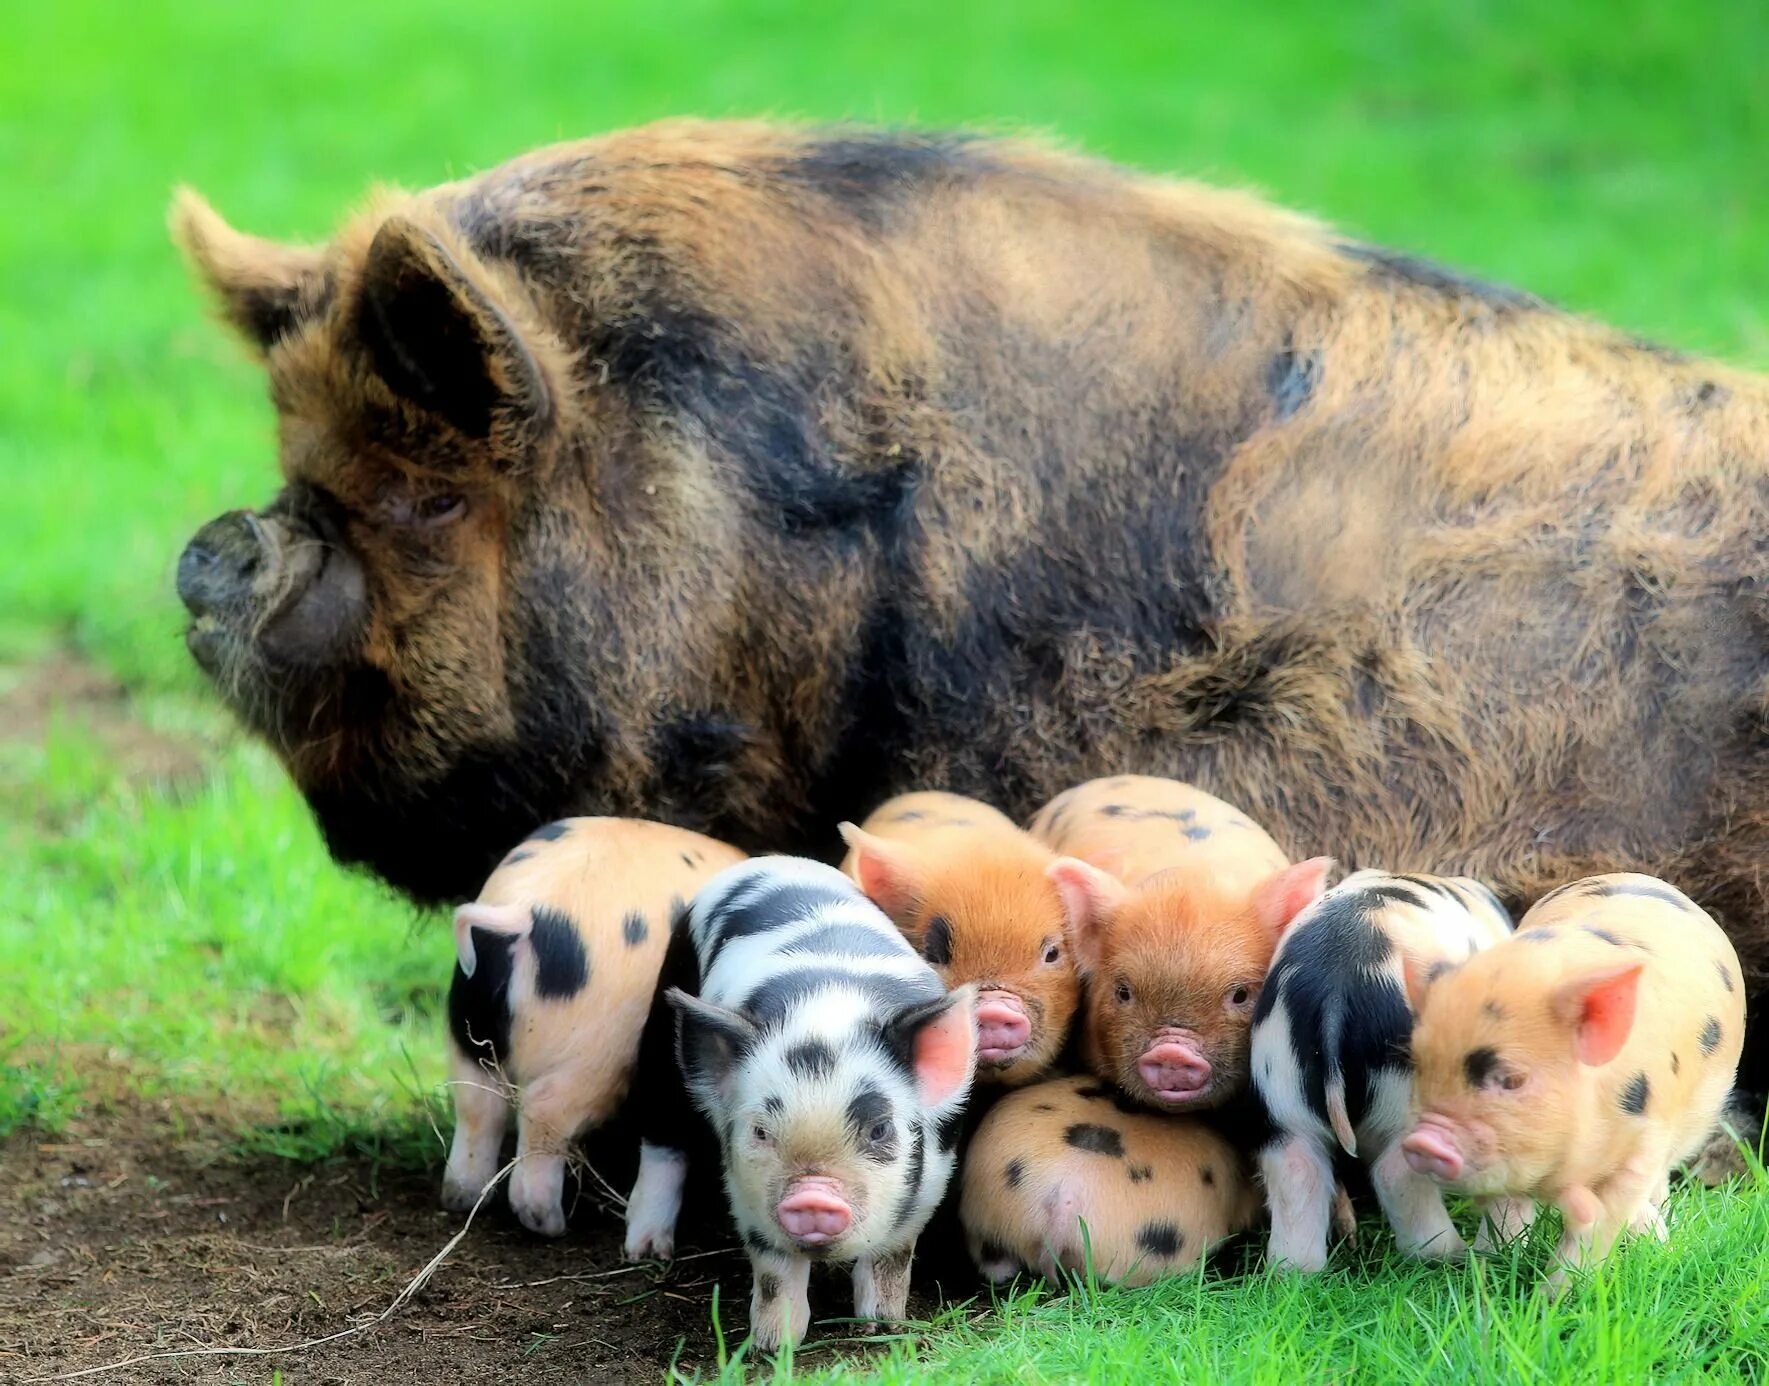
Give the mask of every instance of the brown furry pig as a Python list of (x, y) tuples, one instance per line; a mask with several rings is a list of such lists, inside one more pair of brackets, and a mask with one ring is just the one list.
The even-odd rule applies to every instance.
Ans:
[(1253, 1012), (1277, 939), (1291, 919), (1322, 893), (1331, 861), (1320, 857), (1292, 866), (1273, 840), (1235, 808), (1187, 784), (1145, 776), (1122, 776), (1086, 783), (1059, 796), (1036, 815), (1031, 829), (1047, 846), (1072, 854), (1050, 870), (1075, 920), (1076, 965), (1087, 981), (1082, 1048), (1089, 1067), (1142, 1103), (1166, 1111), (1217, 1108), (1245, 1092), (1248, 1074), (1248, 1036)]
[(1100, 1279), (1135, 1287), (1190, 1268), (1217, 1243), (1249, 1227), (1261, 1213), (1261, 1199), (1241, 1157), (1224, 1137), (1203, 1122), (1124, 1109), (1119, 1096), (1090, 1077), (1066, 1077), (1034, 1085), (1005, 1097), (985, 1118), (965, 1158), (960, 1214), (971, 1256), (984, 1276), (998, 1284), (1029, 1267), (1054, 1280), (1061, 1270), (1093, 1269)]
[(890, 799), (858, 826), (843, 822), (841, 832), (850, 849), (842, 867), (885, 912), (952, 989), (971, 982), (977, 984), (978, 1082), (1017, 1086), (1045, 1075), (1065, 1044), (1080, 992), (1067, 937), (1071, 928), (1063, 894), (1046, 872), (1059, 858), (995, 809), (978, 801), (942, 792), (917, 792)]
[[(1560, 1255), (1571, 1268), (1604, 1257), (1623, 1229), (1666, 1236), (1661, 1209), (1672, 1167), (1704, 1145), (1732, 1085), (1743, 1042), (1744, 1000), (1737, 954), (1715, 921), (1680, 892), (1654, 877), (1625, 873), (1590, 877), (1549, 894), (1525, 916), (1515, 937), (1438, 976), (1410, 975), (1418, 1017), (1413, 1038), (1419, 1119), (1402, 1146), (1411, 1167), (1450, 1188), (1481, 1196), (1520, 1195), (1551, 1202), (1565, 1215)], [(1552, 1289), (1565, 1282), (1564, 1267), (1549, 1281)]]
[(574, 1137), (611, 1116), (625, 1096), (675, 917), (704, 880), (744, 856), (721, 842), (659, 823), (611, 818), (570, 818), (544, 826), (506, 856), (475, 902), (460, 907), (454, 920), (458, 959), (449, 998), (450, 1072), (457, 1120), (441, 1193), (444, 1207), (461, 1212), (473, 1207), (497, 1171), (511, 1100), (518, 1106), (518, 1158), (509, 1181), (509, 1202), (523, 1225), (542, 1235), (559, 1236), (566, 1230), (562, 1199), (566, 1155)]

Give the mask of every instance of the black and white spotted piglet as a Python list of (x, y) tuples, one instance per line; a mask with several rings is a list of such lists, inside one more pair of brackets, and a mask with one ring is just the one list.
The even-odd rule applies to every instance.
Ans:
[[(1334, 1146), (1367, 1162), (1373, 1188), (1404, 1252), (1434, 1257), (1459, 1255), (1466, 1247), (1450, 1222), (1437, 1186), (1409, 1167), (1399, 1144), (1410, 1128), (1413, 1072), (1410, 1045), (1413, 1021), (1404, 972), (1409, 963), (1421, 973), (1462, 960), (1506, 938), (1512, 929), (1509, 916), (1487, 888), (1470, 879), (1357, 872), (1302, 912), (1281, 937), (1254, 1013), (1251, 1043), (1252, 1087), (1270, 1128), (1257, 1157), (1271, 1212), (1270, 1259), (1277, 1264), (1310, 1272), (1325, 1266), (1334, 1189)], [(1491, 1210), (1504, 1233), (1513, 1230), (1522, 1214), (1508, 1202)]]
[[(751, 1332), (764, 1350), (801, 1339), (809, 1323), (807, 1284), (812, 1260), (853, 1265), (854, 1315), (872, 1320), (904, 1315), (914, 1245), (952, 1178), (959, 1125), (975, 1069), (974, 1000), (969, 987), (950, 993), (882, 912), (842, 872), (808, 860), (772, 856), (729, 868), (707, 882), (690, 904), (683, 938), (674, 943), (674, 968), (697, 964), (698, 996), (676, 984), (662, 994), (675, 1013), (677, 1083), (717, 1134), (730, 1209), (752, 1260)], [(691, 1140), (659, 1093), (651, 1099), (638, 1176), (628, 1207), (627, 1255), (670, 1255)], [(640, 1067), (653, 1076), (668, 1011), (654, 1010)]]

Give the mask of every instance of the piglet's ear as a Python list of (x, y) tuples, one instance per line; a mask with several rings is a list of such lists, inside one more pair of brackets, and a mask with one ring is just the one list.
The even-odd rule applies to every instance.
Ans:
[(1088, 975), (1097, 968), (1102, 958), (1105, 929), (1110, 917), (1129, 897), (1129, 890), (1116, 878), (1077, 858), (1063, 856), (1046, 867), (1046, 874), (1056, 887), (1063, 902), (1070, 947), (1080, 971)]
[(1589, 971), (1559, 984), (1550, 996), (1552, 1012), (1561, 1023), (1574, 1029), (1575, 1053), (1582, 1064), (1601, 1067), (1616, 1057), (1631, 1033), (1636, 1011), (1638, 983), (1644, 963), (1635, 963)]
[(388, 219), (375, 234), (363, 266), (356, 332), (374, 370), (395, 394), (437, 415), (471, 438), (485, 438), (499, 416), (536, 429), (551, 418), (552, 396), (544, 372), (525, 337), (503, 306), (484, 267), (463, 246), (457, 254), (435, 233), (397, 215)]
[(1410, 1006), (1415, 1015), (1421, 1014), (1431, 987), (1439, 978), (1458, 969), (1459, 964), (1440, 959), (1426, 963), (1409, 953), (1403, 953), (1402, 960), (1404, 985)]
[(864, 893), (900, 926), (906, 923), (919, 898), (920, 883), (912, 853), (899, 844), (866, 832), (849, 821), (838, 824), (838, 831), (850, 849), (841, 869), (858, 883)]
[(1327, 878), (1335, 863), (1330, 857), (1316, 857), (1285, 868), (1264, 881), (1253, 893), (1252, 907), (1256, 920), (1275, 944), (1298, 916), (1325, 893)]
[(715, 1005), (673, 986), (666, 991), (665, 998), (677, 1014), (677, 1058), (690, 1087), (709, 1094), (727, 1092), (736, 1068), (759, 1034), (755, 1023), (740, 1012)]
[(887, 1043), (906, 1060), (915, 1077), (922, 1103), (929, 1107), (943, 1107), (963, 1095), (974, 1077), (976, 1050), (974, 986), (968, 985), (900, 1014), (887, 1026)]

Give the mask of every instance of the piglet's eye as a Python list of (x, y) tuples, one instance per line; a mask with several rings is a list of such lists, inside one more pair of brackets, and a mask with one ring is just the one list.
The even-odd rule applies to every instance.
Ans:
[(1245, 1007), (1252, 999), (1252, 989), (1246, 985), (1238, 985), (1229, 992), (1228, 1000), (1231, 1006), (1238, 1008)]
[(1115, 989), (1115, 997), (1120, 1004), (1127, 1004), (1131, 999), (1131, 988), (1125, 980), (1119, 980)]
[(891, 1129), (890, 1122), (881, 1119), (871, 1127), (867, 1134), (867, 1139), (873, 1144), (882, 1143), (889, 1136)]
[(444, 493), (421, 496), (400, 495), (389, 501), (383, 506), (383, 512), (390, 523), (416, 528), (440, 528), (458, 521), (465, 513), (467, 505), (465, 497), (457, 493)]
[(755, 1142), (762, 1144), (766, 1144), (769, 1140), (769, 1136), (766, 1128), (759, 1124), (752, 1125), (751, 1135)]
[(1503, 1090), (1514, 1091), (1522, 1087), (1526, 1079), (1526, 1075), (1522, 1071), (1512, 1070), (1507, 1070), (1499, 1076), (1499, 1085)]
[(1062, 956), (1060, 944), (1053, 941), (1047, 941), (1043, 950), (1042, 960), (1045, 965), (1053, 965), (1059, 962)]

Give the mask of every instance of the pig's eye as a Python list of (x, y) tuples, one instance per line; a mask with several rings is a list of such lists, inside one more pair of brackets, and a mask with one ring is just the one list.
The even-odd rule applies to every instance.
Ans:
[(1228, 1004), (1231, 1009), (1240, 1010), (1248, 1006), (1254, 1000), (1254, 989), (1248, 985), (1242, 984), (1231, 989), (1226, 998)]
[(458, 521), (465, 513), (467, 504), (464, 496), (456, 493), (436, 493), (426, 496), (399, 495), (388, 502), (382, 509), (390, 523), (417, 528), (440, 528)]
[(1043, 946), (1042, 961), (1045, 965), (1054, 965), (1060, 962), (1062, 954), (1060, 944), (1054, 941), (1047, 940)]
[(1128, 1004), (1132, 996), (1131, 989), (1127, 981), (1121, 979), (1116, 983), (1115, 996), (1119, 1004)]
[(1523, 1086), (1526, 1080), (1526, 1075), (1520, 1070), (1508, 1070), (1499, 1075), (1498, 1084), (1501, 1089), (1508, 1091), (1515, 1091)]
[(891, 1133), (891, 1124), (884, 1119), (874, 1123), (867, 1133), (867, 1138), (870, 1143), (877, 1144), (883, 1143)]
[(766, 1128), (759, 1124), (752, 1125), (751, 1134), (753, 1140), (759, 1144), (766, 1144), (769, 1140), (769, 1134)]

